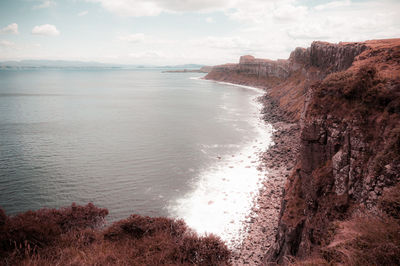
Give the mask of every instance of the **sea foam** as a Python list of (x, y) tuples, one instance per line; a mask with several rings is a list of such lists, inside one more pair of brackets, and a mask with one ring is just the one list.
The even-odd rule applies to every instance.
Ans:
[[(262, 105), (255, 99), (264, 92), (257, 88), (239, 85), (239, 87), (255, 90), (261, 94), (253, 99), (255, 110), (250, 122), (253, 127), (258, 131), (254, 139), (240, 145), (239, 152), (228, 156), (217, 158), (215, 164), (200, 173), (192, 191), (188, 193), (169, 206), (169, 211), (173, 216), (184, 219), (188, 226), (192, 228), (200, 234), (214, 234), (219, 236), (229, 247), (233, 248), (239, 245), (245, 235), (246, 223), (250, 222), (249, 215), (256, 199), (262, 186), (262, 182), (266, 174), (260, 167), (260, 156), (272, 143), (272, 135), (273, 129), (271, 125), (267, 125), (261, 118), (260, 112)], [(236, 84), (222, 83), (228, 85), (234, 85)]]

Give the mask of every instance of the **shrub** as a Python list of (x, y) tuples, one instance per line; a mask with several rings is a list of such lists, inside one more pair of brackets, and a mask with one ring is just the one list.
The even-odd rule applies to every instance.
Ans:
[(364, 218), (360, 218), (355, 220), (352, 227), (360, 234), (356, 239), (343, 246), (349, 255), (347, 258), (348, 263), (352, 265), (400, 265), (400, 226), (397, 221), (391, 218), (385, 218), (381, 219), (376, 217), (368, 217)]
[(395, 80), (389, 81), (381, 78), (376, 70), (373, 66), (365, 65), (356, 70), (333, 73), (321, 82), (316, 83), (312, 86), (316, 96), (313, 100), (313, 107), (324, 113), (338, 112), (342, 109), (352, 112), (343, 113), (339, 114), (343, 117), (354, 112), (360, 112), (365, 117), (374, 110), (382, 111), (386, 109), (389, 113), (398, 113), (400, 109), (400, 98), (397, 92), (400, 87), (400, 82)]
[(85, 206), (78, 206), (74, 204), (67, 208), (63, 208), (59, 210), (53, 209), (43, 209), (36, 211), (29, 211), (13, 217), (7, 217), (2, 209), (0, 212), (0, 238), (0, 257), (4, 257), (8, 252), (13, 251), (22, 255), (28, 246), (33, 250), (53, 244), (62, 234), (72, 230), (81, 229), (89, 227), (93, 228), (100, 224), (108, 213), (107, 209), (96, 208), (92, 203)]
[(147, 216), (145, 217), (138, 215), (131, 215), (128, 219), (122, 220), (115, 223), (105, 230), (104, 237), (111, 240), (121, 237), (125, 234), (138, 239), (144, 236), (150, 236), (156, 233), (161, 232), (165, 232), (169, 234), (174, 237), (180, 237), (187, 231), (187, 227), (183, 220), (174, 220), (167, 218), (163, 217), (153, 218)]
[(136, 256), (135, 261), (140, 261), (148, 265), (153, 264), (186, 264), (209, 265), (222, 265), (227, 264), (230, 255), (229, 251), (219, 238), (213, 235), (203, 236), (199, 236), (188, 228), (182, 220), (177, 220), (161, 217), (156, 218), (133, 215), (126, 219), (115, 223), (104, 231), (104, 239), (117, 243), (125, 241), (129, 247), (133, 255)]
[(74, 203), (71, 207), (58, 210), (43, 209), (34, 212), (30, 211), (13, 217), (7, 217), (4, 212), (0, 209), (0, 265), (155, 265), (225, 265), (229, 264), (230, 253), (225, 244), (217, 237), (212, 235), (204, 236), (199, 236), (188, 228), (182, 220), (177, 220), (161, 217), (156, 218), (133, 215), (126, 219), (114, 223), (107, 228), (103, 229), (98, 226), (108, 212), (104, 209), (96, 208), (92, 203), (85, 206), (76, 206)]
[(396, 219), (400, 219), (400, 183), (395, 186), (387, 190), (383, 195), (379, 202), (379, 205), (383, 211), (384, 211), (390, 216)]

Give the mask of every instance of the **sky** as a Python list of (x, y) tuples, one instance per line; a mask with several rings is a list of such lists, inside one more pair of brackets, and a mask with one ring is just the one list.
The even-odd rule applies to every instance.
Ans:
[(172, 65), (193, 63), (211, 65), (237, 61), (241, 55), (249, 54), (259, 58), (282, 59), (288, 58), (292, 50), (297, 47), (308, 47), (315, 40), (332, 42), (349, 41), (359, 41), (388, 38), (400, 38), (400, 0), (383, 0), (379, 1), (357, 0), (318, 1), (314, 0), (0, 0), (0, 61), (32, 59), (93, 61), (106, 63), (152, 65)]

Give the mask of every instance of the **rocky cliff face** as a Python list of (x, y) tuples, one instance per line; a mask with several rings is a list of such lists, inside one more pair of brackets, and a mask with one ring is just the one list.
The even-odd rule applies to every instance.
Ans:
[(365, 43), (349, 43), (333, 44), (322, 42), (313, 42), (310, 48), (297, 48), (293, 51), (288, 59), (284, 60), (280, 59), (275, 61), (266, 59), (257, 59), (252, 56), (242, 56), (238, 64), (229, 64), (214, 66), (212, 70), (205, 78), (213, 80), (222, 81), (265, 88), (287, 114), (288, 119), (295, 121), (299, 121), (304, 105), (306, 92), (313, 82), (321, 80), (328, 74), (335, 71), (340, 71), (349, 67), (356, 56), (366, 49)]
[(329, 73), (341, 71), (345, 70), (351, 66), (353, 62), (355, 57), (363, 52), (368, 47), (363, 43), (346, 43), (334, 44), (323, 42), (314, 42), (307, 52), (309, 53), (310, 64), (324, 72)]
[(261, 77), (268, 78), (275, 77), (281, 79), (288, 78), (290, 69), (287, 60), (279, 60), (275, 61), (264, 59), (257, 59), (252, 56), (248, 55), (246, 56), (242, 56), (239, 63), (238, 67), (238, 71), (246, 75), (253, 75), (257, 77)]
[[(321, 66), (324, 71), (341, 70), (345, 71), (332, 74), (310, 87), (309, 92), (311, 94), (308, 106), (303, 111), (299, 158), (296, 170), (292, 174), (286, 186), (286, 194), (283, 201), (283, 207), (276, 244), (269, 254), (269, 260), (281, 262), (285, 256), (305, 257), (317, 247), (327, 246), (331, 234), (333, 222), (351, 218), (358, 212), (378, 213), (376, 206), (385, 189), (396, 185), (400, 180), (400, 40), (369, 42), (362, 44), (346, 44), (346, 49), (337, 50), (344, 55), (325, 55), (331, 48), (324, 51), (311, 49), (312, 64)], [(350, 63), (348, 56), (352, 57), (361, 52), (354, 62)], [(322, 59), (317, 58), (324, 55)]]
[[(313, 42), (311, 46), (307, 49), (301, 48), (296, 48), (287, 60), (279, 59), (275, 61), (266, 59), (258, 59), (248, 55), (240, 57), (239, 64), (228, 64), (215, 66), (210, 74), (205, 79), (229, 79), (230, 74), (240, 74), (244, 76), (260, 79), (277, 79), (284, 81), (295, 74), (300, 70), (307, 70), (314, 67), (318, 73), (326, 75), (330, 73), (344, 70), (350, 67), (355, 57), (368, 48), (364, 43), (346, 43), (334, 44), (323, 42)], [(221, 76), (224, 72), (224, 77)]]
[[(283, 198), (276, 243), (268, 252), (265, 260), (281, 263), (289, 256), (305, 257), (314, 251), (328, 245), (331, 240), (334, 229), (333, 222), (351, 218), (358, 212), (377, 213), (377, 202), (386, 189), (400, 182), (400, 39), (334, 44), (320, 42), (314, 42), (309, 49), (299, 48), (292, 52), (288, 60), (271, 61), (255, 59), (248, 56), (242, 57), (238, 65), (216, 76), (211, 72), (207, 78), (216, 79), (222, 78), (236, 83), (243, 77), (242, 81), (248, 84), (265, 87), (272, 98), (276, 100), (291, 121), (297, 121), (301, 124), (300, 150), (295, 169), (287, 181)], [(214, 67), (215, 71), (221, 70), (221, 67)]]

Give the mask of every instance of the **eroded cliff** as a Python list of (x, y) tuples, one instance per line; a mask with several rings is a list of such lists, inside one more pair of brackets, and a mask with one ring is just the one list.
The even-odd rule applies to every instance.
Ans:
[[(338, 222), (354, 219), (362, 214), (380, 215), (383, 211), (377, 207), (383, 195), (400, 182), (400, 39), (394, 39), (349, 43), (332, 44), (323, 42), (313, 42), (310, 48), (298, 48), (290, 54), (289, 59), (275, 61), (256, 59), (250, 56), (243, 56), (238, 64), (214, 67), (206, 78), (256, 86), (265, 88), (268, 94), (284, 112), (286, 119), (300, 123), (299, 151), (296, 166), (287, 180), (282, 201), (281, 211), (275, 245), (267, 253), (264, 261), (283, 263), (290, 257), (304, 258), (316, 252), (324, 250), (325, 260), (343, 263), (347, 261), (341, 255), (330, 256), (329, 250), (336, 235)], [(398, 245), (393, 248), (398, 251)], [(398, 205), (395, 212), (399, 212)]]
[(343, 70), (349, 67), (356, 56), (366, 49), (366, 45), (362, 43), (349, 43), (333, 44), (322, 42), (313, 42), (310, 48), (296, 48), (287, 60), (280, 59), (275, 61), (266, 59), (257, 59), (252, 56), (242, 56), (238, 64), (226, 64), (213, 67), (212, 71), (204, 78), (208, 79), (222, 81), (265, 88), (273, 99), (277, 101), (283, 111), (287, 114), (287, 118), (293, 121), (299, 120), (303, 109), (307, 90), (313, 82), (321, 80), (328, 74), (337, 71)]

